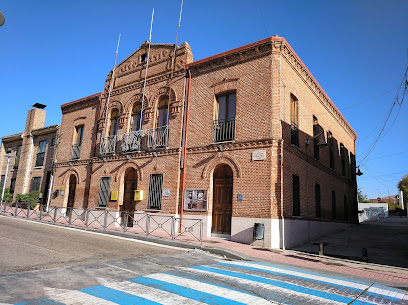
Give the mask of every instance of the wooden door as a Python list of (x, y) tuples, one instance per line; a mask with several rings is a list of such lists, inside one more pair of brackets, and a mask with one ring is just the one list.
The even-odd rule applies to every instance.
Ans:
[(68, 196), (67, 211), (67, 215), (68, 217), (72, 210), (72, 209), (74, 206), (75, 199), (76, 185), (76, 176), (72, 174), (70, 177), (69, 182), (69, 191)]
[(230, 167), (226, 165), (221, 165), (215, 170), (214, 175), (213, 203), (212, 222), (212, 233), (231, 234), (232, 203), (233, 183), (232, 171)]
[[(128, 228), (133, 226), (133, 214), (135, 211), (135, 209), (134, 192), (137, 188), (137, 178), (136, 171), (133, 169), (129, 169), (125, 176), (124, 187), (124, 196), (123, 200), (122, 211), (130, 214), (127, 214), (128, 219), (127, 224)], [(124, 223), (124, 221), (125, 213), (122, 213), (122, 223)]]

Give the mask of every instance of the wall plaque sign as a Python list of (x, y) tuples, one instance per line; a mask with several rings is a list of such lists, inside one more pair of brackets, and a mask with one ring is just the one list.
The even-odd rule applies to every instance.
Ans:
[(258, 151), (253, 151), (251, 155), (251, 160), (254, 161), (261, 161), (266, 160), (266, 150), (256, 150)]

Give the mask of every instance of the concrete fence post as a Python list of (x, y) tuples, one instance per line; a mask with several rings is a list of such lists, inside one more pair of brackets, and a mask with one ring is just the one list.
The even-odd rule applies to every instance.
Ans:
[[(71, 210), (69, 214), (69, 217), (68, 224), (71, 225), (72, 218), (73, 208), (71, 208)], [(68, 209), (67, 210), (68, 212)]]
[(104, 215), (104, 221), (103, 226), (104, 230), (106, 230), (107, 224), (108, 211), (107, 210), (103, 211), (105, 212)]
[(148, 214), (146, 214), (146, 235), (149, 235), (150, 219), (150, 215)]

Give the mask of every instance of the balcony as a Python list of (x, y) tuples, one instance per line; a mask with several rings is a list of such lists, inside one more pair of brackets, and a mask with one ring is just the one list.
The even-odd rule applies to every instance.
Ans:
[(213, 123), (213, 141), (214, 143), (219, 142), (224, 142), (233, 141), (235, 138), (235, 117), (231, 117), (233, 118), (228, 118), (220, 120), (214, 120)]
[(114, 136), (110, 136), (102, 138), (100, 144), (100, 155), (104, 156), (106, 155), (115, 154), (117, 135), (112, 135)]
[(135, 152), (137, 152), (141, 150), (141, 145), (144, 134), (144, 130), (137, 130), (139, 131), (135, 131), (123, 134), (121, 146), (122, 153)]
[(71, 156), (71, 160), (75, 160), (80, 159), (81, 145), (82, 144), (74, 144), (72, 145)]
[(100, 145), (100, 150), (99, 154), (102, 156), (111, 155), (120, 153), (122, 154), (135, 152), (139, 152), (145, 150), (150, 150), (160, 148), (165, 148), (168, 146), (169, 130), (168, 125), (160, 127), (151, 129), (135, 131), (119, 135), (111, 136), (102, 138)]
[(167, 125), (153, 129), (149, 129), (147, 132), (148, 138), (148, 142), (147, 144), (149, 149), (164, 148), (168, 146), (169, 129)]

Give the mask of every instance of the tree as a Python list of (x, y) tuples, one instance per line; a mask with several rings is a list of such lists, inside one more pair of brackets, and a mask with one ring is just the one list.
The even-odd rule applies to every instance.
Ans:
[(363, 203), (369, 203), (370, 201), (367, 196), (368, 195), (364, 194), (362, 189), (358, 189), (358, 202)]
[(407, 174), (402, 177), (402, 178), (399, 182), (397, 186), (403, 193), (403, 199), (405, 206), (408, 202), (408, 174)]

